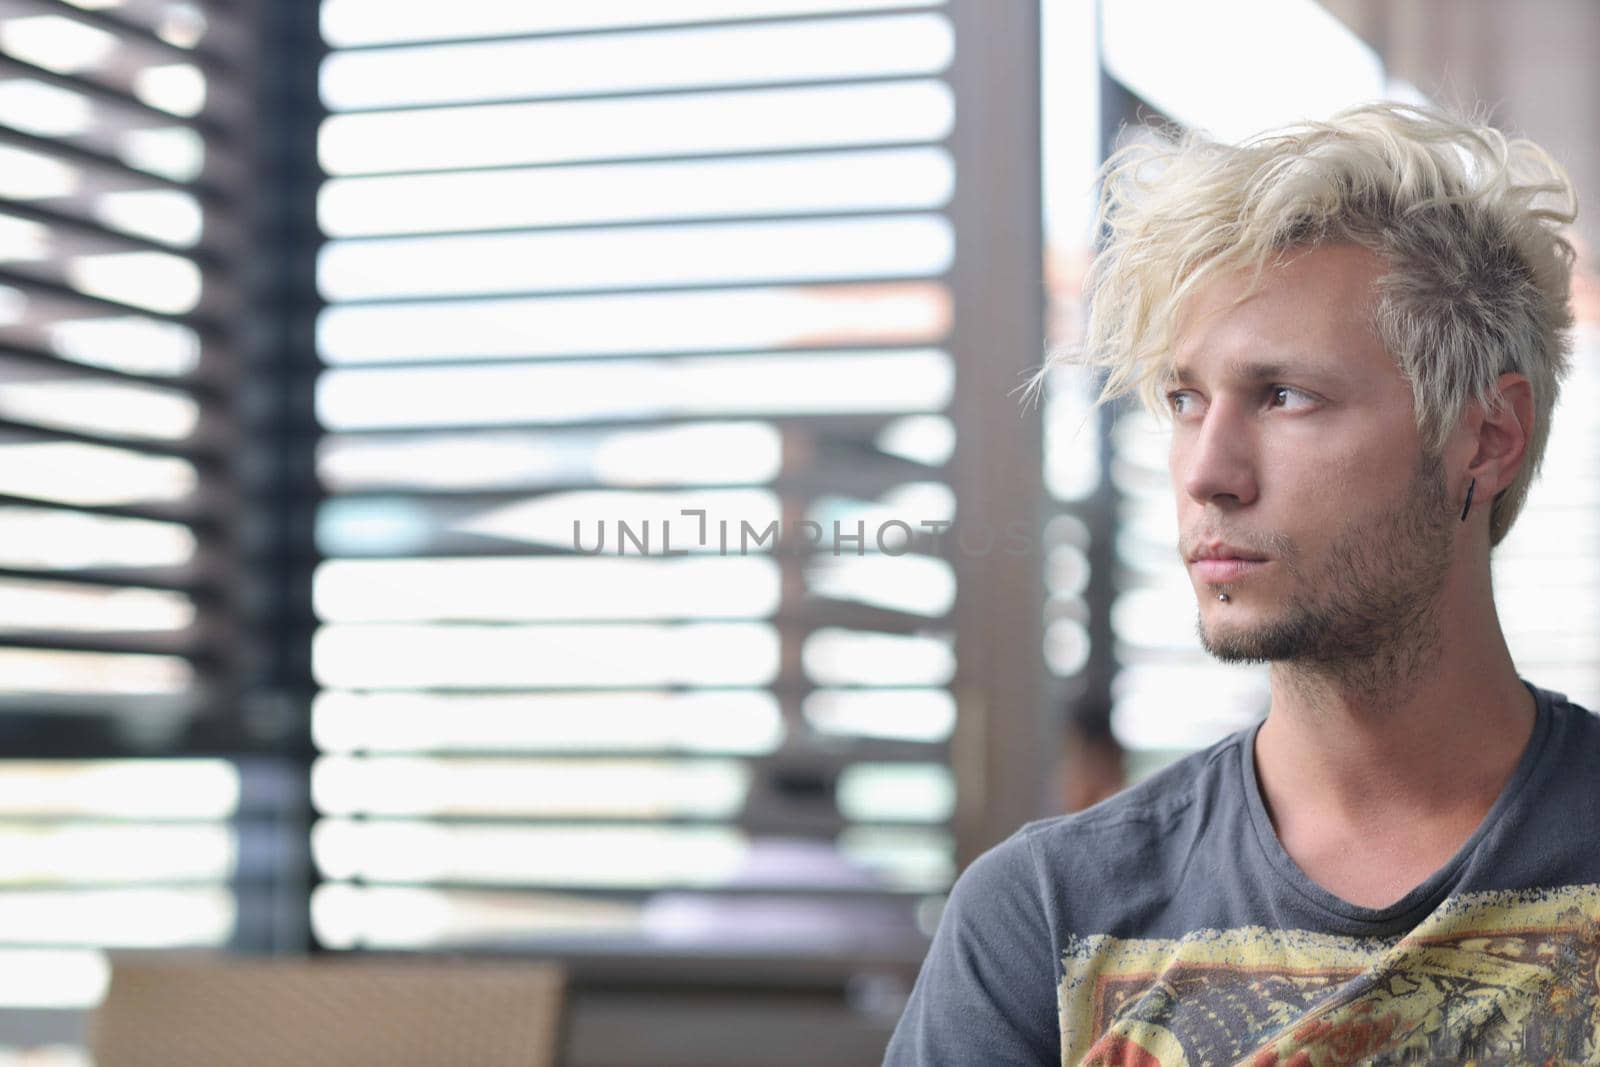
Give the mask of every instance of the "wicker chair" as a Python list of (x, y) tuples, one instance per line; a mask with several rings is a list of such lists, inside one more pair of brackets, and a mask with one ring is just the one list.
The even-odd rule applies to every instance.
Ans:
[(187, 955), (179, 957), (114, 957), (110, 988), (91, 1025), (90, 1044), (96, 1067), (553, 1067), (557, 1060), (564, 991), (561, 970), (546, 964), (487, 961), (345, 958), (257, 958)]

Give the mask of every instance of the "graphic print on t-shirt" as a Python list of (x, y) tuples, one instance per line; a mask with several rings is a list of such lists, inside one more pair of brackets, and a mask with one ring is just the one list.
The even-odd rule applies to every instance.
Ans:
[(1600, 884), (1550, 889), (1464, 893), (1450, 898), (1402, 938), (1357, 938), (1255, 927), (1198, 931), (1172, 941), (1089, 936), (1068, 941), (1059, 996), (1063, 1064), (1069, 1067), (1199, 1067), (1216, 1063), (1249, 1067), (1330, 1067), (1348, 1064), (1545, 1063), (1600, 1064)]

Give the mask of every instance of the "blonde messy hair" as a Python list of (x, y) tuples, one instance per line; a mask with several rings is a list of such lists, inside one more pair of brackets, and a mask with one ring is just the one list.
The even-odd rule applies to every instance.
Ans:
[(1130, 145), (1111, 156), (1104, 168), (1100, 212), (1104, 243), (1090, 271), (1084, 361), (1107, 371), (1101, 401), (1136, 392), (1151, 407), (1162, 411), (1171, 369), (1174, 325), (1184, 302), (1212, 277), (1244, 270), (1255, 278), (1241, 300), (1259, 285), (1262, 272), (1285, 253), (1327, 243), (1354, 243), (1378, 253), (1387, 269), (1377, 284), (1376, 329), (1413, 390), (1417, 423), (1428, 453), (1436, 454), (1470, 401), (1502, 402), (1495, 383), (1501, 372), (1519, 372), (1531, 381), (1536, 418), (1522, 470), (1491, 507), (1491, 544), (1499, 544), (1519, 512), (1543, 456), (1558, 390), (1567, 371), (1572, 317), (1567, 303), (1574, 251), (1559, 229), (1576, 218), (1575, 190), (1562, 168), (1535, 144), (1432, 109), (1382, 102), (1345, 110), (1331, 119), (1274, 131), (1233, 147), (1193, 132)]

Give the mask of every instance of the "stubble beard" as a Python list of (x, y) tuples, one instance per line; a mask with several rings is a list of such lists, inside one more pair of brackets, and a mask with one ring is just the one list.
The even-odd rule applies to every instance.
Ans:
[(1291, 544), (1280, 542), (1278, 555), (1297, 595), (1277, 617), (1252, 625), (1196, 622), (1201, 642), (1210, 655), (1229, 663), (1269, 662), (1295, 677), (1319, 676), (1355, 696), (1375, 697), (1407, 688), (1407, 682), (1423, 674), (1439, 652), (1439, 627), (1435, 607), (1450, 565), (1453, 511), (1445, 485), (1442, 460), (1425, 455), (1399, 507), (1369, 522), (1346, 528), (1331, 545), (1323, 562), (1312, 572), (1301, 567)]

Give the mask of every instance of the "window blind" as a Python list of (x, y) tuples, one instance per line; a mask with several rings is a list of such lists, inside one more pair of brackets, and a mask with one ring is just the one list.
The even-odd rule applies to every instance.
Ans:
[(223, 584), (230, 562), (227, 383), (234, 341), (227, 325), (240, 299), (234, 214), (243, 197), (244, 165), (229, 129), (242, 118), (239, 18), (230, 4), (147, 0), (5, 0), (0, 5), (0, 737), (0, 974), (0, 1008), (64, 1008), (94, 1004), (106, 980), (102, 948), (237, 944), (255, 885), (272, 876), (247, 817), (258, 797), (248, 762), (198, 752), (191, 743), (197, 724), (217, 714), (227, 692), (231, 615)]
[(321, 156), (318, 354), (319, 481), (315, 731), (314, 930), (328, 947), (405, 948), (466, 945), (763, 947), (828, 954), (917, 938), (953, 875), (954, 571), (937, 539), (954, 519), (951, 324), (954, 93), (946, 80), (956, 36), (940, 4), (845, 2), (408, 6), (324, 0)]

